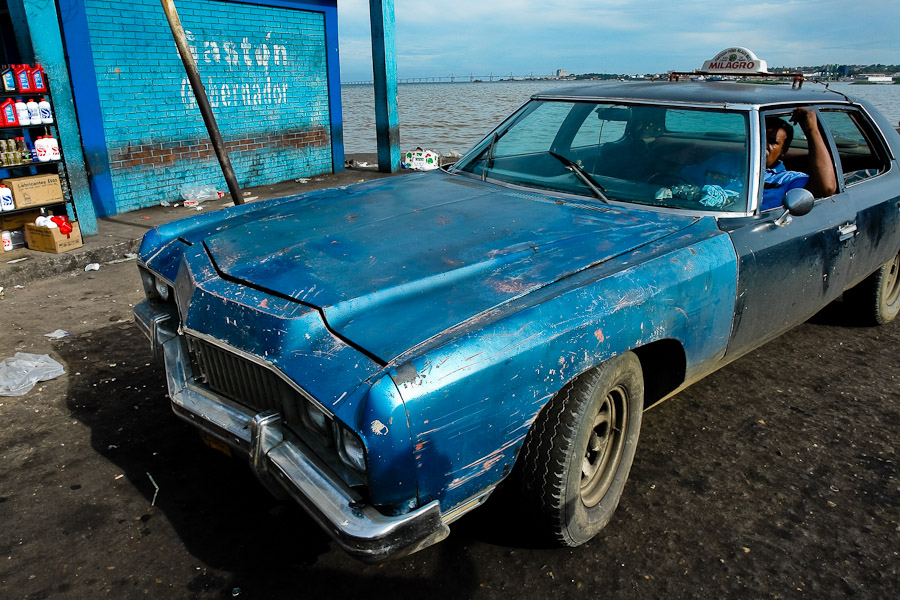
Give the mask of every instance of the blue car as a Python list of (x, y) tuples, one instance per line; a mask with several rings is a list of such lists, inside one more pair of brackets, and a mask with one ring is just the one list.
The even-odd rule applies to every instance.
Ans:
[(900, 136), (869, 104), (809, 83), (805, 89), (723, 82), (645, 82), (560, 89), (535, 95), (450, 168), (245, 205), (156, 227), (142, 239), (139, 268), (147, 298), (135, 308), (136, 320), (164, 364), (173, 411), (200, 430), (208, 443), (248, 461), (261, 482), (275, 494), (295, 499), (348, 553), (368, 562), (409, 554), (444, 539), (453, 521), (481, 505), (501, 483), (513, 490), (535, 534), (571, 547), (587, 542), (608, 523), (620, 499), (635, 454), (643, 411), (812, 316), (839, 296), (859, 320), (884, 324), (900, 311)]

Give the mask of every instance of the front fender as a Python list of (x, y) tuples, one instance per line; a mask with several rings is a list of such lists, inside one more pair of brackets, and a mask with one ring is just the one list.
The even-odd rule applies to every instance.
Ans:
[(337, 411), (336, 416), (347, 420), (359, 434), (365, 444), (371, 497), (372, 502), (390, 514), (400, 514), (416, 507), (417, 494), (416, 471), (413, 459), (413, 447), (405, 405), (391, 377), (384, 376), (376, 380), (358, 403), (351, 399)]
[(409, 412), (419, 484), (419, 504), (438, 499), (445, 511), (499, 482), (511, 469), (523, 441), (541, 408), (566, 382), (612, 356), (662, 339), (674, 339), (684, 347), (687, 371), (723, 356), (732, 321), (738, 264), (729, 238), (717, 231), (713, 219), (705, 219), (672, 239), (637, 250), (632, 255), (602, 264), (539, 291), (539, 296), (520, 298), (520, 305), (506, 314), (399, 365), (391, 373)]

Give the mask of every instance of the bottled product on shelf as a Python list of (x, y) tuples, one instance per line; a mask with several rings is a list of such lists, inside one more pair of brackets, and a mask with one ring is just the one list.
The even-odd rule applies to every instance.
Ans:
[(40, 113), (40, 124), (52, 124), (54, 121), (53, 117), (52, 108), (48, 100), (43, 96), (38, 104)]
[(61, 160), (61, 154), (58, 142), (53, 136), (49, 137), (47, 142), (48, 146), (48, 150), (50, 157), (50, 161), (56, 161)]
[(8, 98), (0, 104), (0, 125), (9, 127), (10, 126), (19, 126), (15, 104), (11, 98)]
[(31, 124), (41, 124), (41, 118), (40, 109), (38, 103), (34, 99), (30, 99), (26, 102), (26, 106), (28, 111)]
[(0, 73), (0, 78), (2, 81), (3, 90), (7, 92), (16, 92), (16, 79), (11, 65), (6, 65)]
[(26, 164), (32, 162), (31, 153), (26, 144), (24, 137), (20, 137), (16, 139), (17, 141), (17, 148), (20, 158), (22, 164)]
[(4, 185), (0, 185), (0, 210), (5, 211), (11, 211), (15, 209), (15, 204), (13, 198), (12, 192), (8, 187)]
[(17, 154), (13, 152), (11, 146), (12, 140), (0, 140), (0, 158), (4, 166), (14, 166), (20, 164), (20, 158)]
[(31, 120), (27, 105), (23, 100), (20, 99), (15, 101), (15, 106), (19, 125), (24, 126), (31, 124)]
[(47, 87), (42, 66), (38, 64), (32, 67), (29, 73), (33, 86), (34, 92), (46, 92), (48, 88)]
[(10, 139), (0, 139), (0, 168), (26, 165), (61, 160), (61, 154), (58, 141), (53, 136), (41, 136), (34, 144), (24, 137), (17, 137)]
[[(48, 162), (61, 160), (61, 154), (58, 141), (53, 136), (40, 136), (35, 142), (33, 148), (37, 155), (37, 162)], [(24, 157), (28, 147), (20, 153)]]
[(13, 65), (13, 69), (15, 76), (17, 91), (25, 93), (29, 93), (34, 92), (34, 84), (31, 78), (29, 65), (19, 64), (21, 65)]
[(38, 158), (38, 162), (45, 162), (49, 161), (49, 154), (43, 136), (39, 136), (34, 143), (35, 148), (37, 152)]

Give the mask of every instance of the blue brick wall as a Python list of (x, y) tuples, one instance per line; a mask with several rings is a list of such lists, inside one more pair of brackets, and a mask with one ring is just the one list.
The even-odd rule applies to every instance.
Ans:
[[(196, 0), (178, 3), (178, 10), (240, 185), (249, 187), (332, 171), (329, 100), (324, 18), (323, 13), (217, 0)], [(176, 199), (180, 185), (191, 182), (210, 183), (227, 190), (161, 6), (157, 0), (84, 0), (116, 206), (119, 213)]]

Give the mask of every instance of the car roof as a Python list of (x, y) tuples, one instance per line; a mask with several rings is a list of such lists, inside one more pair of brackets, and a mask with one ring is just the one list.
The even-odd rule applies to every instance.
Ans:
[(620, 81), (553, 89), (533, 95), (532, 99), (563, 99), (642, 101), (705, 104), (720, 106), (730, 104), (757, 105), (796, 103), (846, 102), (855, 100), (835, 91), (826, 89), (824, 85), (808, 81), (803, 89), (793, 89), (786, 85), (772, 85), (731, 82), (671, 82), (667, 81), (645, 82), (621, 82)]

